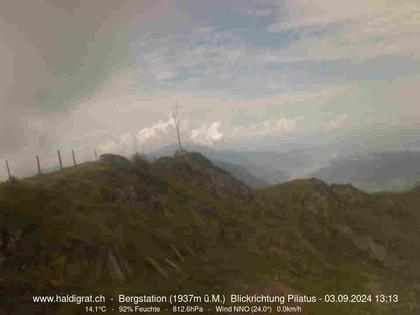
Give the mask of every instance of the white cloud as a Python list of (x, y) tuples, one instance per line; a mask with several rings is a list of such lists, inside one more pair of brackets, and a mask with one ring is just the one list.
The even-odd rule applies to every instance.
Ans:
[[(262, 108), (270, 108), (274, 111), (283, 106), (293, 106), (299, 104), (306, 104), (310, 106), (315, 102), (321, 101), (325, 102), (352, 91), (345, 86), (333, 86), (313, 91), (299, 91), (279, 93), (275, 95), (252, 99), (238, 100), (233, 98), (207, 97), (199, 95), (175, 93), (168, 90), (158, 90), (146, 93), (138, 90), (134, 84), (135, 79), (130, 72), (117, 76), (91, 99), (83, 102), (74, 114), (71, 133), (67, 130), (66, 134), (68, 138), (79, 138), (81, 134), (93, 143), (105, 143), (106, 150), (110, 151), (112, 147), (121, 149), (133, 147), (137, 150), (143, 150), (152, 146), (166, 145), (176, 140), (175, 131), (172, 120), (168, 115), (177, 98), (180, 105), (180, 114), (188, 117), (181, 118), (182, 126), (182, 131), (185, 137), (189, 139), (192, 130), (196, 128), (194, 140), (209, 143), (219, 140), (216, 132), (208, 140), (203, 135), (204, 131), (200, 130), (203, 124), (209, 127), (215, 122), (223, 123), (228, 128), (225, 133), (229, 131), (232, 119), (241, 119), (241, 116), (254, 115), (261, 118)], [(217, 123), (209, 131), (219, 131)], [(94, 134), (89, 134), (93, 127), (99, 132)], [(284, 130), (288, 131), (291, 128), (283, 124)], [(115, 134), (124, 135), (119, 138)], [(270, 130), (276, 130), (270, 125)], [(134, 145), (132, 139), (134, 134)]]
[[(379, 0), (368, 1), (364, 0), (355, 0), (350, 2), (330, 0), (293, 1), (287, 0), (278, 3), (279, 18), (266, 29), (270, 32), (298, 31), (302, 34), (298, 40), (282, 51), (271, 52), (280, 60), (331, 60), (343, 58), (369, 58), (382, 55), (397, 55), (418, 54), (420, 47), (416, 39), (420, 36), (420, 8), (418, 1), (404, 0), (393, 0), (389, 1)], [(328, 32), (315, 35), (307, 30), (321, 30), (328, 30)]]
[(278, 136), (283, 135), (289, 134), (298, 130), (299, 128), (299, 119), (281, 118), (276, 120), (272, 119), (267, 119), (262, 122), (254, 124), (247, 126), (240, 126), (234, 127), (230, 136), (232, 138), (243, 138), (260, 137), (278, 135)]
[(144, 129), (139, 130), (136, 136), (139, 145), (143, 145), (155, 140), (160, 139), (167, 136), (170, 132), (169, 128), (174, 128), (174, 124), (171, 118), (168, 118), (166, 121), (160, 120), (156, 123), (148, 127), (142, 128)]
[(416, 26), (420, 24), (418, 17), (420, 10), (417, 1), (409, 0), (354, 0), (351, 2), (345, 2), (333, 0), (318, 0), (304, 1), (280, 0), (278, 10), (282, 10), (282, 17), (268, 27), (270, 31), (280, 31), (296, 29), (307, 27), (328, 26), (338, 23), (343, 23), (348, 22), (350, 27), (362, 22), (367, 27), (360, 36), (367, 32), (369, 35), (380, 32), (383, 34), (405, 30), (416, 30)]
[(272, 13), (272, 9), (270, 8), (240, 8), (239, 7), (238, 12), (241, 12), (243, 14), (256, 17), (266, 17), (271, 15)]
[[(268, 30), (272, 32), (277, 32), (290, 30), (307, 27), (323, 26), (345, 21), (350, 20), (366, 12), (370, 12), (374, 7), (371, 2), (362, 0), (356, 0), (351, 2), (342, 2), (334, 0), (322, 0), (300, 1), (282, 0), (282, 2), (276, 2), (280, 5), (278, 9), (282, 11), (282, 18), (268, 26)], [(286, 18), (284, 16), (286, 12)]]
[(123, 133), (120, 137), (121, 142), (124, 146), (128, 147), (133, 145), (133, 142), (134, 140), (132, 135), (128, 133), (124, 134)]
[(135, 152), (137, 148), (136, 141), (135, 137), (131, 134), (129, 133), (125, 133), (120, 136), (121, 150), (124, 154), (130, 154)]
[(119, 146), (116, 142), (112, 141), (107, 142), (103, 143), (98, 146), (98, 150), (100, 154), (111, 153), (117, 153), (115, 152), (119, 151)]
[(129, 155), (139, 150), (143, 150), (146, 148), (157, 147), (168, 143), (175, 139), (174, 136), (174, 124), (171, 118), (169, 116), (167, 120), (160, 120), (148, 126), (141, 129), (136, 134), (127, 133), (121, 134), (118, 138), (111, 141), (103, 141), (98, 147), (99, 153), (114, 153), (126, 155)]
[(347, 124), (348, 120), (348, 115), (346, 114), (342, 114), (337, 116), (336, 116), (329, 120), (325, 123), (325, 129), (330, 130), (342, 128)]
[(293, 132), (293, 131), (297, 130), (298, 126), (298, 121), (294, 119), (290, 119), (282, 118), (277, 121), (274, 129), (277, 131), (283, 131), (287, 133)]
[(97, 148), (99, 154), (109, 153), (118, 154), (129, 155), (137, 151), (137, 147), (135, 137), (129, 133), (125, 133), (120, 135), (117, 139), (110, 141), (102, 141)]
[(288, 104), (301, 103), (315, 100), (320, 99), (327, 100), (346, 93), (349, 92), (349, 88), (337, 86), (330, 86), (332, 87), (322, 89), (318, 91), (312, 92), (290, 93), (283, 93), (273, 98), (278, 100), (280, 104)]
[(222, 132), (220, 130), (221, 126), (221, 122), (220, 121), (216, 121), (210, 124), (204, 124), (200, 127), (192, 130), (191, 133), (190, 140), (194, 143), (210, 146), (214, 144), (216, 142), (218, 142), (222, 140), (224, 136)]

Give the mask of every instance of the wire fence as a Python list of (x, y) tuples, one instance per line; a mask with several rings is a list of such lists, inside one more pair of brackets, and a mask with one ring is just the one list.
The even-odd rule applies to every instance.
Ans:
[[(34, 162), (33, 166), (35, 170), (35, 173), (27, 171), (23, 173), (28, 176), (22, 176), (24, 177), (28, 177), (32, 175), (38, 175), (50, 173), (57, 171), (62, 170), (66, 167), (71, 166), (76, 166), (80, 164), (98, 159), (98, 151), (95, 149), (93, 149), (90, 157), (87, 157), (85, 152), (78, 157), (77, 152), (73, 149), (64, 151), (64, 153), (60, 150), (56, 150), (56, 156), (47, 155), (43, 156), (37, 155), (34, 156)], [(20, 177), (15, 174), (12, 161), (7, 159), (3, 161), (6, 173), (8, 179)], [(68, 158), (71, 153), (71, 159), (70, 163), (67, 159), (67, 163), (63, 163), (63, 157), (64, 155)]]

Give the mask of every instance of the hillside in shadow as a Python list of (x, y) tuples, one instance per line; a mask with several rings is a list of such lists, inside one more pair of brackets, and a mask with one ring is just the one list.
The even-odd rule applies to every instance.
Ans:
[(399, 303), (323, 303), (301, 304), (304, 314), (418, 314), (420, 292), (420, 191), (416, 189), (403, 193), (366, 194), (348, 185), (329, 185), (317, 179), (297, 180), (261, 189), (252, 189), (198, 153), (188, 153), (172, 157), (163, 157), (150, 163), (137, 154), (131, 160), (115, 155), (102, 155), (99, 161), (86, 163), (57, 172), (20, 180), (12, 179), (0, 185), (0, 314), (85, 314), (84, 309), (74, 304), (34, 304), (30, 298), (34, 295), (77, 294), (101, 294), (109, 296), (126, 293), (130, 295), (184, 293), (209, 294), (295, 294), (318, 295), (335, 293), (380, 294), (399, 294)]

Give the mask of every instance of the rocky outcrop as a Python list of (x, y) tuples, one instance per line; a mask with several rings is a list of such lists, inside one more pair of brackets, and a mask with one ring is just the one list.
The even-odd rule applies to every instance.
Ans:
[(384, 246), (375, 241), (372, 237), (368, 236), (361, 235), (353, 231), (350, 227), (342, 225), (334, 225), (331, 230), (335, 231), (336, 235), (335, 237), (341, 237), (346, 239), (351, 242), (351, 244), (361, 252), (365, 254), (371, 259), (382, 264), (382, 265), (387, 266), (390, 258)]

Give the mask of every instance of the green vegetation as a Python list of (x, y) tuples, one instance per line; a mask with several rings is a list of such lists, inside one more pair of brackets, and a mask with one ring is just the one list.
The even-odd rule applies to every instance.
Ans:
[(399, 294), (401, 303), (379, 305), (371, 303), (301, 305), (308, 314), (413, 314), (419, 313), (420, 251), (420, 192), (367, 194), (347, 185), (328, 185), (318, 180), (298, 180), (260, 190), (252, 190), (196, 152), (173, 157), (165, 157), (150, 163), (137, 154), (131, 161), (115, 155), (102, 156), (99, 161), (83, 164), (54, 173), (21, 180), (14, 179), (0, 185), (0, 313), (25, 314), (39, 312), (55, 314), (85, 314), (82, 309), (67, 304), (37, 305), (30, 301), (31, 295), (56, 294), (113, 294), (126, 292), (131, 295), (182, 293), (262, 293), (278, 295), (294, 292), (319, 295), (332, 293)]

